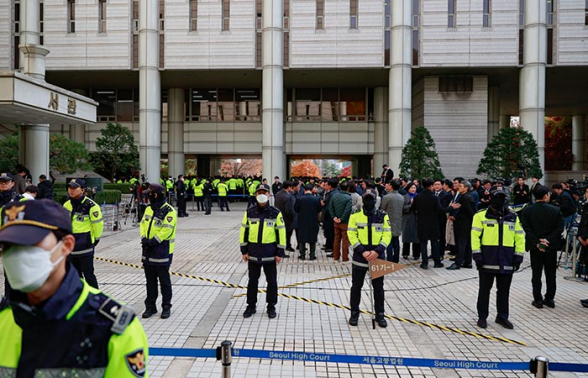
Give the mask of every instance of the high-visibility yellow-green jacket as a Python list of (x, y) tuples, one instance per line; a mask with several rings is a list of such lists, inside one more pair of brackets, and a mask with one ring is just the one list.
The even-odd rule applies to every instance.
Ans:
[(220, 197), (226, 197), (228, 189), (226, 184), (221, 182), (217, 185), (218, 195)]
[(259, 181), (255, 180), (256, 181), (252, 181), (248, 188), (249, 188), (249, 195), (251, 196), (255, 196), (255, 194), (257, 187), (260, 183)]
[(169, 179), (167, 179), (166, 182), (166, 188), (168, 192), (172, 191), (174, 186), (174, 184), (173, 180)]
[(248, 254), (249, 261), (260, 263), (267, 263), (275, 261), (275, 256), (283, 257), (285, 254), (284, 250), (286, 246), (286, 232), (283, 217), (278, 209), (267, 204), (264, 208), (257, 205), (248, 208), (243, 217), (240, 232), (240, 245), (242, 254)]
[(218, 184), (219, 184), (221, 180), (217, 178), (218, 179), (214, 179), (212, 182), (212, 185), (213, 189), (216, 189)]
[(392, 234), (388, 216), (383, 210), (373, 210), (367, 213), (363, 209), (351, 214), (348, 225), (347, 234), (354, 251), (353, 258), (353, 264), (358, 266), (367, 267), (368, 261), (363, 257), (363, 252), (368, 251), (376, 251), (381, 259), (385, 259), (385, 255), (386, 249), (392, 238)]
[(11, 305), (0, 303), (0, 376), (25, 378), (42, 377), (94, 377), (117, 378), (147, 377), (148, 347), (147, 338), (142, 326), (131, 308), (109, 297), (80, 279), (76, 270), (68, 266), (66, 275), (58, 290), (41, 306), (17, 305), (15, 297), (11, 298)]
[(237, 188), (237, 180), (234, 178), (232, 178), (228, 180), (227, 179), (226, 183), (230, 191), (231, 190), (236, 190)]
[(72, 230), (76, 241), (72, 256), (79, 256), (93, 253), (95, 244), (102, 236), (104, 224), (100, 206), (89, 198), (83, 195), (79, 201), (70, 199), (62, 206), (70, 212), (72, 223)]
[(203, 195), (204, 182), (199, 184), (194, 183), (193, 188), (195, 197), (202, 197)]
[(140, 223), (140, 234), (142, 239), (153, 240), (153, 246), (143, 246), (142, 262), (146, 265), (160, 265), (165, 266), (171, 264), (172, 257), (174, 250), (177, 219), (177, 214), (174, 208), (166, 200), (156, 204), (152, 204), (147, 207)]
[(133, 184), (138, 181), (138, 179), (134, 177), (130, 179), (129, 182), (131, 184)]

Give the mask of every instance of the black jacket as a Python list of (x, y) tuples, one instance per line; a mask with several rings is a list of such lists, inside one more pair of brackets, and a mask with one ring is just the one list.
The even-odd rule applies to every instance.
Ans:
[(282, 190), (275, 194), (275, 207), (279, 209), (282, 214), (286, 223), (290, 226), (294, 221), (295, 216), (294, 215), (294, 204), (293, 197), (284, 188)]
[(526, 235), (526, 245), (527, 250), (535, 250), (538, 243), (544, 238), (548, 240), (549, 244), (549, 250), (556, 251), (559, 247), (561, 237), (564, 227), (564, 223), (561, 210), (555, 206), (542, 202), (537, 202), (521, 211), (521, 223)]
[(414, 197), (410, 210), (417, 212), (418, 235), (420, 240), (437, 240), (440, 238), (439, 217), (444, 212), (437, 197), (430, 189), (423, 189), (421, 193)]
[(469, 237), (471, 232), (473, 218), (476, 212), (475, 207), (476, 206), (474, 198), (469, 192), (464, 195), (460, 195), (458, 198), (458, 202), (461, 206), (454, 215), (456, 219), (454, 223), (454, 230), (456, 235), (463, 237)]
[(54, 199), (53, 184), (51, 181), (47, 180), (40, 182), (37, 186), (39, 190), (38, 194), (36, 198), (39, 199)]
[(557, 202), (561, 210), (562, 216), (565, 217), (575, 214), (576, 210), (576, 206), (573, 198), (570, 193), (564, 190), (557, 198)]
[(394, 173), (392, 169), (389, 168), (385, 170), (384, 169), (381, 175), (382, 179), (383, 179), (384, 183), (388, 183), (392, 181), (394, 177)]

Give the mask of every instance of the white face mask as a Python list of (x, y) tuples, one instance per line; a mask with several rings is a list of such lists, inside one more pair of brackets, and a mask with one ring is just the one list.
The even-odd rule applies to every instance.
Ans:
[(52, 255), (62, 243), (62, 240), (49, 251), (39, 247), (33, 246), (12, 246), (2, 254), (2, 260), (8, 281), (11, 287), (15, 290), (30, 293), (42, 287), (55, 267), (63, 260), (64, 256), (62, 256), (55, 262), (50, 261)]
[(263, 204), (267, 202), (268, 202), (268, 196), (264, 194), (260, 194), (256, 196), (256, 199), (258, 203)]

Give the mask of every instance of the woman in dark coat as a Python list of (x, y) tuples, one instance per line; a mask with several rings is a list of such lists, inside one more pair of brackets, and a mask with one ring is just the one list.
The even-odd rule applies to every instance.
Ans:
[(301, 260), (306, 260), (306, 243), (309, 243), (310, 251), (309, 260), (316, 260), (316, 246), (319, 229), (318, 215), (322, 209), (319, 198), (312, 194), (313, 184), (309, 184), (304, 187), (304, 195), (297, 199), (294, 207), (295, 211), (298, 215), (298, 224), (297, 239), (300, 253), (299, 258)]
[(417, 221), (417, 215), (415, 211), (410, 210), (413, 200), (417, 194), (417, 188), (414, 183), (410, 183), (405, 188), (408, 193), (405, 197), (405, 201), (403, 209), (402, 230), (402, 236), (403, 246), (402, 255), (404, 258), (408, 258), (410, 251), (410, 245), (412, 242), (412, 250), (413, 258), (416, 260), (420, 258), (420, 248)]
[(531, 202), (531, 197), (529, 187), (528, 185), (524, 184), (524, 179), (519, 176), (517, 184), (513, 187), (514, 201), (514, 205), (520, 205)]

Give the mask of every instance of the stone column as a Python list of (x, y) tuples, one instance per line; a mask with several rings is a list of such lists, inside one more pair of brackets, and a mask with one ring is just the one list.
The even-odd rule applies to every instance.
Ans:
[(382, 87), (374, 88), (374, 146), (373, 169), (373, 176), (378, 177), (384, 164), (388, 164), (388, 110), (388, 88)]
[(498, 134), (500, 126), (500, 112), (499, 91), (499, 87), (488, 87), (489, 94), (488, 92), (488, 144), (494, 136)]
[(573, 160), (572, 171), (582, 171), (586, 169), (586, 119), (584, 115), (574, 115), (572, 121), (572, 146)]
[(49, 125), (20, 125), (19, 130), (19, 162), (29, 169), (32, 177), (33, 183), (37, 183), (40, 175), (45, 174), (49, 178), (49, 170), (50, 134)]
[(510, 115), (500, 115), (500, 126), (499, 124), (500, 129), (510, 127)]
[(523, 67), (520, 72), (519, 101), (519, 107), (521, 127), (532, 133), (537, 142), (541, 169), (545, 168), (544, 134), (545, 100), (545, 84), (547, 36), (546, 17), (546, 0), (525, 0), (524, 20), (524, 50)]
[(140, 91), (139, 146), (141, 170), (146, 176), (149, 182), (159, 182), (160, 176), (161, 142), (161, 80), (158, 66), (159, 52), (158, 8), (159, 4), (158, 0), (139, 0), (139, 59)]
[(184, 90), (180, 88), (168, 89), (168, 154), (169, 174), (176, 179), (180, 174), (184, 174), (185, 168), (184, 141)]
[(406, 0), (392, 0), (391, 14), (392, 18), (391, 31), (392, 48), (391, 59), (391, 67), (389, 75), (389, 124), (388, 163), (396, 175), (400, 174), (399, 167), (401, 160), (402, 148), (409, 139), (411, 131), (411, 118), (412, 84), (411, 80), (412, 58), (411, 2)]
[(284, 95), (283, 82), (283, 1), (263, 0), (263, 22), (262, 37), (263, 41), (262, 76), (263, 97), (262, 102), (262, 168), (263, 176), (271, 181), (274, 176), (285, 177), (284, 133), (283, 110), (283, 99)]

